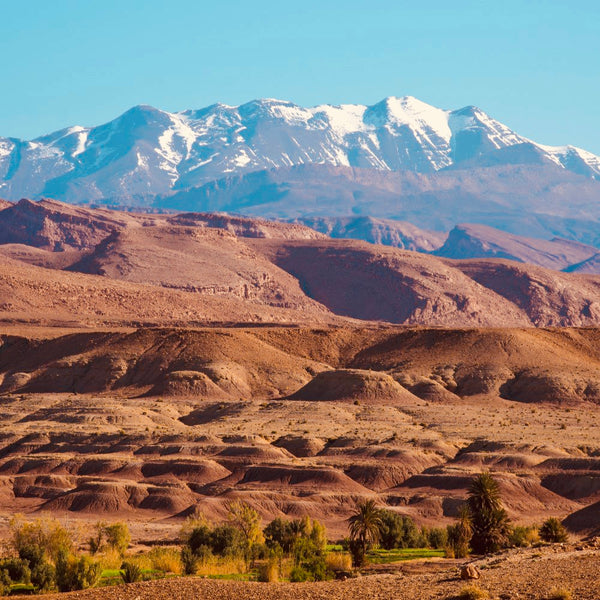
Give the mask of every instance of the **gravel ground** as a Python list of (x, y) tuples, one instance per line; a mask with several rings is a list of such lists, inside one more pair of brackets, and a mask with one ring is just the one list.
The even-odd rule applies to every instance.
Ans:
[[(220, 581), (197, 578), (178, 578), (62, 594), (52, 594), (43, 597), (47, 600), (194, 600), (425, 600), (454, 598), (467, 583), (459, 579), (457, 564), (453, 561), (432, 562), (399, 566), (397, 573), (364, 576), (342, 581), (295, 584), (285, 583), (275, 584)], [(529, 600), (547, 600), (553, 587), (571, 591), (573, 600), (598, 600), (600, 596), (600, 550), (554, 549), (512, 552), (475, 563), (481, 568), (481, 579), (474, 583), (490, 593), (490, 598)]]

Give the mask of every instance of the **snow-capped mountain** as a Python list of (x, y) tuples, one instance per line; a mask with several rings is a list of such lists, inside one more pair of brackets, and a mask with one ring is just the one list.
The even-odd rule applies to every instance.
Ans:
[(12, 199), (48, 196), (71, 202), (117, 201), (123, 203), (139, 203), (151, 196), (201, 185), (229, 175), (309, 163), (393, 171), (405, 170), (426, 173), (452, 168), (506, 164), (552, 163), (584, 176), (600, 179), (600, 157), (574, 147), (548, 147), (529, 141), (473, 106), (452, 111), (435, 108), (412, 97), (390, 97), (372, 106), (354, 105), (301, 107), (289, 102), (270, 99), (257, 100), (235, 107), (218, 104), (202, 109), (171, 113), (147, 106), (137, 106), (107, 124), (89, 128), (75, 126), (29, 141), (0, 137), (0, 196)]

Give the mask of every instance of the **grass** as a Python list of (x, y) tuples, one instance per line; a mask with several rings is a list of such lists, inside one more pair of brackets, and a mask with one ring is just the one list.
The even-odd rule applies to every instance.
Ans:
[(462, 589), (457, 597), (460, 600), (484, 600), (489, 598), (488, 592), (482, 589), (475, 585), (469, 585)]
[(572, 593), (568, 590), (564, 588), (555, 588), (551, 590), (547, 600), (572, 600)]
[(420, 548), (408, 548), (404, 549), (393, 549), (391, 550), (377, 549), (369, 551), (367, 558), (370, 563), (375, 564), (385, 564), (427, 558), (445, 557), (445, 551), (440, 549)]
[[(98, 586), (103, 587), (122, 584), (123, 582), (120, 569), (103, 569)], [(142, 569), (142, 579), (145, 580), (159, 579), (165, 577), (165, 571), (154, 569)]]
[(206, 579), (224, 580), (245, 581), (251, 581), (256, 580), (256, 572), (248, 572), (246, 573), (240, 573), (220, 574), (206, 575)]
[(29, 583), (30, 584), (20, 583), (15, 583), (10, 586), (11, 594), (34, 594), (35, 590), (33, 584)]

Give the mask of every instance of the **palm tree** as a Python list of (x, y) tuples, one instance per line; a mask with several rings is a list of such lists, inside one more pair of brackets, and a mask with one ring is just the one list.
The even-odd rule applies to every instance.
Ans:
[(484, 554), (497, 551), (507, 544), (510, 525), (508, 517), (502, 505), (498, 483), (488, 472), (483, 472), (473, 480), (469, 489), (467, 505), (470, 513), (473, 533), (471, 540), (471, 545), (474, 552)]
[(374, 500), (367, 500), (357, 504), (355, 513), (348, 518), (351, 547), (352, 552), (356, 566), (362, 566), (365, 562), (366, 554), (369, 544), (376, 543), (380, 539), (382, 524), (381, 512)]

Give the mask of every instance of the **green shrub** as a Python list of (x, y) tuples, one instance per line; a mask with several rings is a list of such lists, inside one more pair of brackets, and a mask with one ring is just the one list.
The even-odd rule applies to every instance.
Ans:
[(214, 529), (211, 535), (211, 548), (213, 553), (221, 556), (236, 557), (245, 555), (246, 547), (246, 542), (242, 533), (237, 527), (229, 524), (225, 524), (219, 526)]
[(28, 561), (18, 558), (6, 558), (0, 561), (0, 570), (6, 571), (9, 577), (12, 582), (26, 583), (30, 583), (31, 579), (31, 572)]
[(553, 543), (562, 543), (568, 541), (568, 532), (564, 526), (557, 518), (551, 517), (544, 522), (539, 532), (541, 539), (546, 542)]
[(56, 520), (52, 519), (38, 519), (34, 521), (25, 521), (20, 517), (16, 517), (10, 520), (10, 525), (12, 536), (12, 543), (16, 551), (20, 554), (23, 547), (30, 546), (35, 546), (40, 548), (47, 558), (56, 563), (59, 555), (63, 552), (71, 552), (73, 548), (73, 541), (70, 532)]
[(212, 532), (209, 526), (205, 524), (202, 524), (192, 529), (188, 535), (187, 542), (187, 547), (189, 547), (193, 555), (197, 555), (202, 547), (212, 549)]
[(0, 595), (4, 596), (10, 594), (12, 581), (7, 570), (5, 569), (0, 569)]
[(104, 534), (106, 538), (107, 544), (111, 548), (115, 549), (123, 555), (125, 553), (129, 546), (131, 539), (130, 533), (127, 524), (122, 522), (117, 522), (104, 527)]
[(300, 582), (311, 581), (313, 580), (309, 571), (299, 566), (295, 566), (297, 567), (293, 567), (290, 573), (290, 582)]
[[(196, 574), (197, 568), (198, 557), (192, 551), (189, 545), (185, 545), (181, 551), (181, 561), (183, 569), (183, 573), (186, 575), (192, 575)], [(208, 549), (205, 545), (202, 547)]]
[(263, 531), (266, 545), (271, 548), (278, 546), (287, 554), (291, 552), (295, 536), (294, 532), (292, 530), (292, 522), (281, 518), (276, 518), (267, 525)]
[(445, 548), (448, 544), (448, 536), (447, 529), (443, 528), (431, 528), (428, 533), (428, 545), (433, 548), (437, 549), (441, 549)]
[(510, 531), (509, 541), (512, 546), (519, 547), (528, 547), (539, 541), (540, 537), (537, 527), (533, 526), (516, 526)]
[(258, 571), (258, 581), (271, 583), (279, 581), (280, 575), (280, 565), (278, 560), (274, 558), (270, 558), (267, 562), (260, 565)]
[(410, 517), (393, 512), (389, 510), (380, 510), (380, 517), (381, 521), (379, 542), (382, 548), (390, 550), (395, 548), (424, 547), (428, 544), (421, 531)]
[(137, 582), (142, 579), (142, 570), (137, 564), (130, 562), (124, 561), (121, 566), (121, 577), (124, 583), (128, 584)]
[(99, 579), (101, 574), (101, 566), (88, 557), (84, 556), (80, 557), (64, 552), (60, 554), (56, 563), (56, 583), (59, 591), (63, 592), (87, 589), (95, 586)]
[(41, 562), (33, 567), (31, 571), (31, 582), (39, 592), (45, 592), (53, 589), (55, 585), (56, 571), (54, 566), (47, 562)]

